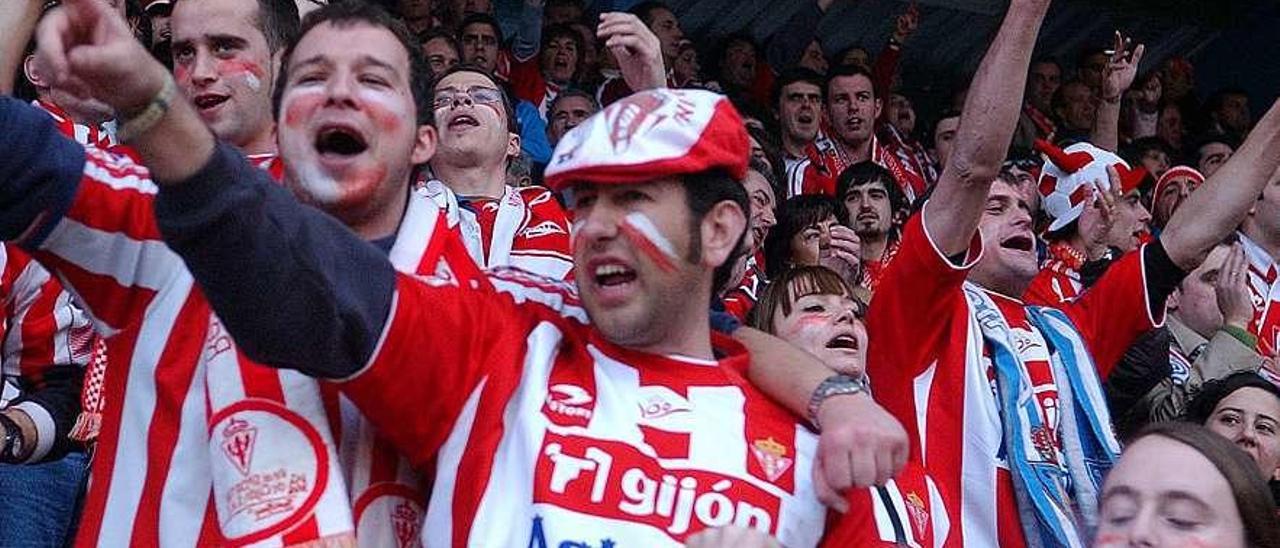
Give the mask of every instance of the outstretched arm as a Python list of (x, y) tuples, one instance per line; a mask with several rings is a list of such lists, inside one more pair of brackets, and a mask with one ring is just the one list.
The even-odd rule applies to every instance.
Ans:
[(1189, 272), (1198, 266), (1214, 246), (1241, 224), (1267, 183), (1280, 165), (1280, 101), (1276, 101), (1252, 131), (1247, 139), (1225, 164), (1179, 207), (1159, 237), (1169, 257), (1178, 267)]
[(1031, 54), (1034, 48), (1040, 25), (1050, 4), (1050, 0), (1013, 0), (992, 44), (978, 68), (964, 106), (954, 148), (931, 199), (927, 202), (926, 229), (944, 254), (950, 257), (968, 250), (972, 236), (977, 228), (990, 185), (997, 175), (1016, 127)]
[[(842, 510), (848, 503), (839, 493), (850, 487), (882, 484), (897, 474), (905, 463), (909, 449), (906, 433), (901, 424), (864, 392), (858, 394), (832, 397), (822, 402), (816, 418), (822, 430), (819, 445), (819, 461), (813, 470), (815, 486), (820, 499), (832, 507)], [(750, 350), (751, 358), (747, 376), (754, 385), (798, 416), (807, 416), (809, 401), (821, 382), (836, 373), (814, 356), (776, 337), (752, 328), (742, 327), (734, 332), (734, 337)]]

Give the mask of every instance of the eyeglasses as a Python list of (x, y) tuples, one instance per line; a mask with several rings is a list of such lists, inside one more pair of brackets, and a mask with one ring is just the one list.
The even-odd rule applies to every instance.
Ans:
[(438, 110), (446, 108), (461, 100), (463, 96), (468, 97), (474, 104), (501, 104), (503, 100), (503, 92), (496, 88), (481, 86), (473, 86), (463, 90), (450, 87), (437, 90), (433, 104), (434, 109)]

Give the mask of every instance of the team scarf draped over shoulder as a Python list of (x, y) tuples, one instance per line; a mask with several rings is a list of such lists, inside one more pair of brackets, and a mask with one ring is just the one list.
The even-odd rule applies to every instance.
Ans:
[(1098, 497), (1103, 478), (1119, 457), (1120, 446), (1113, 433), (1106, 401), (1095, 365), (1078, 332), (1064, 313), (1054, 308), (1026, 307), (1029, 322), (1041, 332), (1049, 346), (1050, 360), (1058, 383), (1061, 424), (1062, 452), (1068, 473), (1065, 478), (1059, 465), (1042, 458), (1036, 447), (1035, 435), (1048, 430), (1037, 409), (1030, 379), (1018, 353), (1009, 325), (991, 298), (973, 284), (965, 283), (964, 291), (971, 310), (970, 318), (990, 349), (995, 371), (998, 401), (1004, 432), (1004, 448), (1013, 481), (1022, 525), (1029, 547), (1064, 546), (1081, 547), (1098, 518)]

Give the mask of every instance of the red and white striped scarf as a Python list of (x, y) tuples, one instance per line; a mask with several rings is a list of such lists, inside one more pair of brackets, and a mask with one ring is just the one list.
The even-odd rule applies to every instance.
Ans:
[(1263, 367), (1258, 373), (1275, 383), (1280, 384), (1280, 372), (1275, 370), (1275, 360), (1280, 354), (1280, 282), (1280, 272), (1275, 261), (1264, 249), (1241, 232), (1238, 235), (1249, 263), (1248, 282), (1254, 308), (1254, 316), (1249, 326), (1251, 332), (1257, 336), (1257, 352), (1265, 358)]

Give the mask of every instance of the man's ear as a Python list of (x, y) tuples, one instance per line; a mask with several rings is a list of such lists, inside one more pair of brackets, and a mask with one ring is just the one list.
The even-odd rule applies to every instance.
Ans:
[(509, 158), (517, 158), (521, 153), (521, 136), (515, 133), (509, 133), (508, 136), (509, 137), (506, 151), (506, 156)]
[(1169, 311), (1175, 311), (1179, 308), (1181, 292), (1179, 288), (1175, 288), (1166, 299), (1166, 309)]
[(277, 51), (271, 54), (268, 60), (269, 64), (267, 68), (268, 73), (266, 76), (269, 80), (268, 87), (268, 93), (274, 95), (276, 85), (281, 85), (279, 80), (281, 67), (283, 67), (283, 63), (285, 48), (282, 47)]
[(28, 55), (23, 62), (23, 70), (25, 78), (35, 87), (41, 89), (48, 89), (50, 86), (38, 69), (35, 55)]
[(724, 264), (736, 249), (737, 244), (747, 226), (747, 216), (740, 206), (735, 202), (724, 200), (714, 205), (704, 217), (700, 225), (703, 263), (706, 267), (714, 268)]
[(874, 115), (873, 120), (877, 120), (880, 118), (882, 107), (882, 101), (880, 98), (876, 98), (874, 102)]
[(434, 126), (429, 125), (424, 125), (418, 126), (415, 142), (411, 155), (411, 160), (413, 164), (418, 165), (427, 163), (434, 155), (436, 151), (438, 142), (438, 135)]

